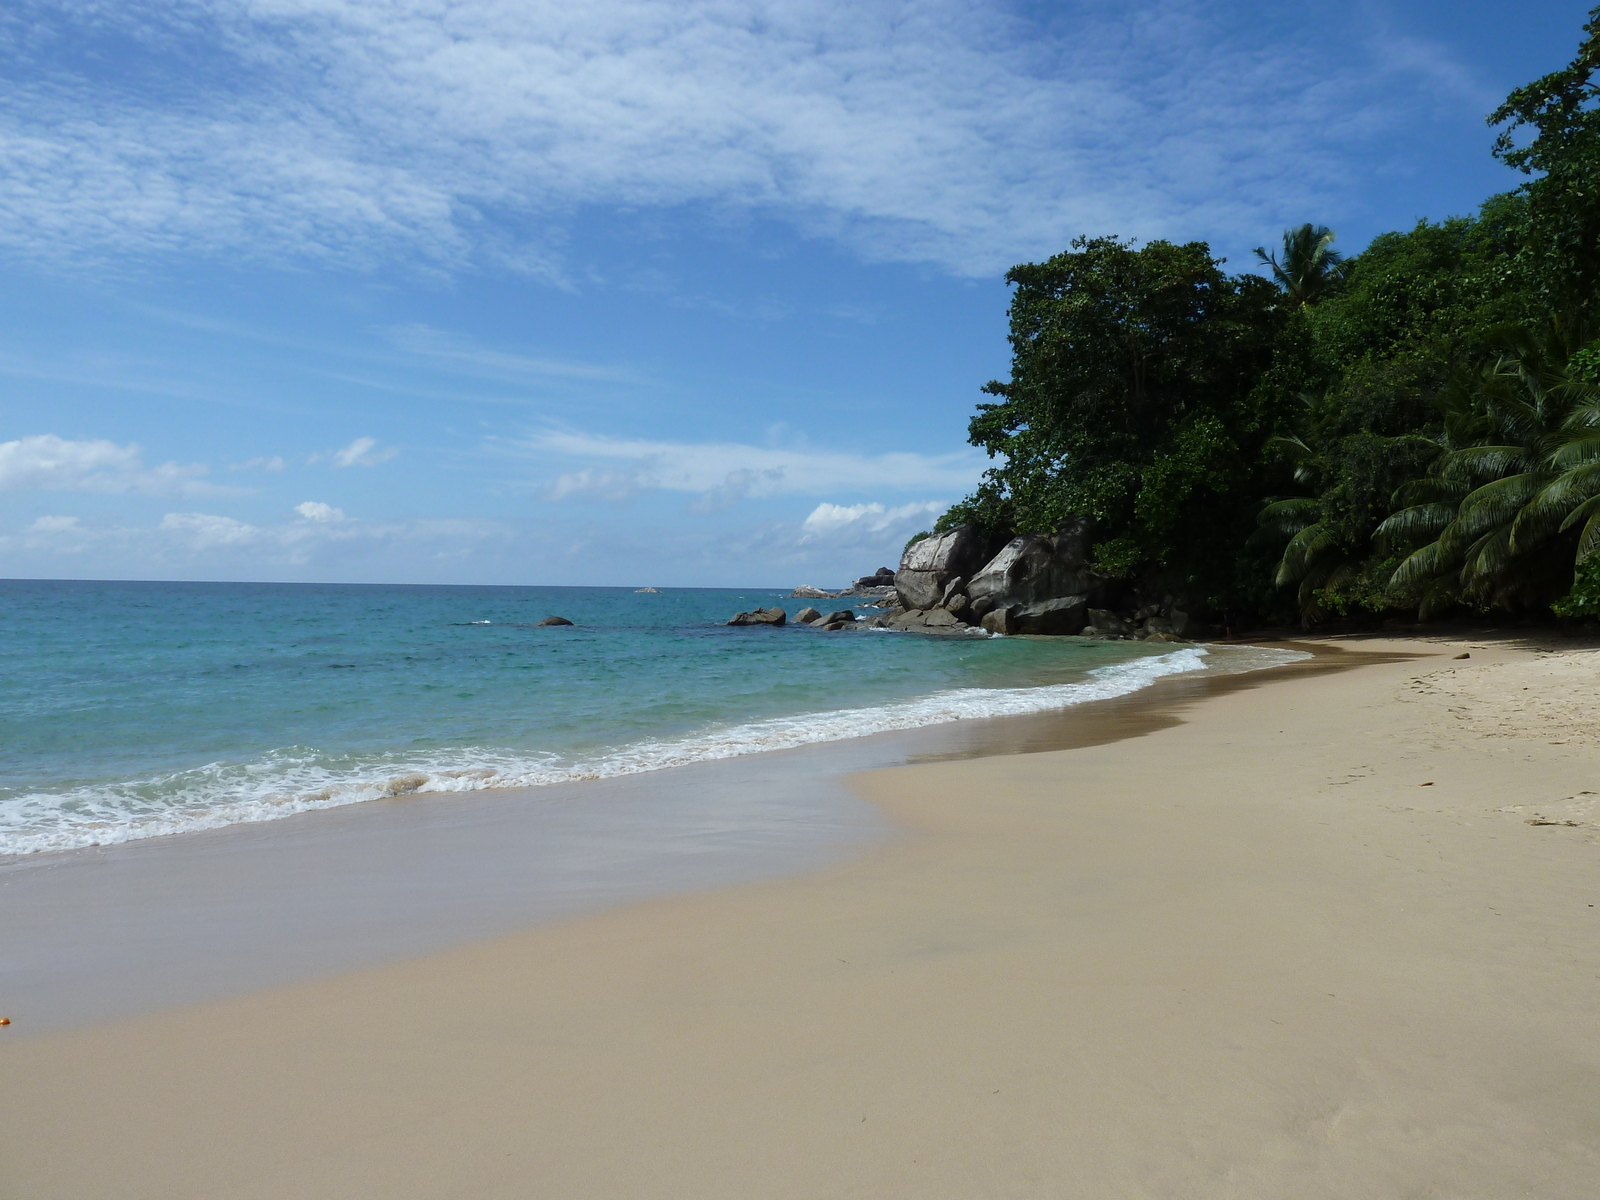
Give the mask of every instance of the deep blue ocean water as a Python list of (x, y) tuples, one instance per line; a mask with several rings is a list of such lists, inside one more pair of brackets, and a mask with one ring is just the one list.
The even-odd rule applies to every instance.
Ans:
[[(0, 855), (95, 845), (274, 817), (410, 792), (540, 784), (617, 774), (951, 720), (1044, 709), (1134, 690), (1162, 674), (1200, 667), (1201, 649), (1064, 639), (1002, 638), (942, 639), (875, 631), (824, 633), (801, 627), (733, 629), (722, 624), (736, 610), (777, 603), (794, 612), (804, 605), (779, 591), (680, 589), (642, 595), (626, 589), (104, 582), (0, 581)], [(566, 616), (574, 627), (535, 627), (547, 615)]]

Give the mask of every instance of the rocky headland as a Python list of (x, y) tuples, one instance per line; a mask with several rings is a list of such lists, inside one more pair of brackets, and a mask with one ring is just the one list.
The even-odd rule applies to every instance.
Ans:
[[(1026, 534), (1000, 542), (967, 525), (917, 540), (905, 548), (898, 571), (885, 567), (836, 592), (804, 584), (790, 593), (791, 598), (813, 600), (855, 599), (857, 607), (879, 610), (863, 618), (850, 609), (826, 613), (808, 604), (793, 617), (797, 624), (829, 631), (858, 628), (883, 628), (943, 636), (1062, 635), (1112, 640), (1194, 641), (1215, 635), (1180, 599), (1155, 587), (1104, 575), (1091, 566), (1088, 522), (1075, 519), (1053, 534)], [(773, 607), (735, 615), (729, 625), (782, 625), (788, 619), (784, 609)]]

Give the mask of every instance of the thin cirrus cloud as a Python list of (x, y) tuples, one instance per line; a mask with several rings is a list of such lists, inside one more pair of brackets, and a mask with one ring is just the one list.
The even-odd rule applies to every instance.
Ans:
[(419, 323), (408, 323), (388, 329), (389, 340), (396, 348), (462, 375), (520, 384), (533, 380), (556, 379), (596, 382), (638, 383), (647, 382), (633, 372), (615, 367), (567, 359), (539, 358), (489, 349), (463, 337)]
[[(1382, 57), (1351, 30), (1281, 23), (1264, 33), (1260, 13), (1235, 4), (1153, 0), (1136, 7), (1096, 0), (1035, 20), (1020, 6), (949, 0), (592, 0), (183, 0), (127, 6), (21, 0), (22, 15), (0, 31), (10, 76), (0, 110), (0, 243), (33, 258), (128, 262), (139, 254), (196, 253), (271, 260), (289, 256), (365, 266), (405, 256), (427, 267), (488, 259), (561, 281), (564, 229), (582, 208), (700, 206), (771, 214), (877, 259), (930, 262), (959, 274), (989, 274), (1085, 230), (1258, 236), (1263, 222), (1358, 185), (1348, 169), (1352, 149), (1395, 157), (1387, 139), (1435, 102), (1439, 78), (1462, 73), (1435, 47)], [(77, 48), (112, 44), (117, 54), (78, 54)]]
[(751, 446), (738, 443), (684, 443), (607, 437), (569, 430), (548, 430), (520, 444), (521, 449), (545, 457), (588, 462), (581, 468), (560, 473), (544, 495), (554, 501), (575, 497), (621, 500), (651, 489), (697, 494), (693, 509), (704, 512), (729, 507), (745, 499), (787, 494), (822, 495), (866, 491), (938, 490), (957, 495), (969, 490), (979, 480), (986, 460), (976, 451), (965, 450), (943, 456), (901, 452), (872, 455), (832, 450)]
[(331, 452), (318, 452), (311, 455), (308, 462), (315, 463), (327, 459), (336, 467), (347, 468), (356, 466), (373, 467), (391, 459), (398, 454), (398, 449), (393, 447), (379, 448), (375, 437), (363, 436), (357, 438), (345, 447)]
[(154, 526), (143, 527), (112, 524), (90, 524), (75, 516), (53, 515), (39, 517), (17, 535), (0, 535), (0, 549), (23, 549), (72, 554), (90, 547), (131, 552), (141, 561), (199, 556), (216, 562), (245, 553), (251, 567), (265, 564), (296, 565), (341, 547), (384, 544), (439, 550), (452, 557), (464, 547), (507, 538), (507, 528), (486, 520), (422, 519), (399, 522), (359, 521), (322, 502), (305, 502), (294, 509), (301, 519), (277, 524), (256, 524), (220, 514), (195, 511), (166, 513)]
[(105, 439), (64, 439), (55, 435), (36, 435), (0, 443), (0, 490), (78, 491), (113, 494), (213, 494), (231, 491), (203, 481), (209, 469), (203, 464), (178, 465), (175, 461), (147, 468), (138, 444), (121, 445)]

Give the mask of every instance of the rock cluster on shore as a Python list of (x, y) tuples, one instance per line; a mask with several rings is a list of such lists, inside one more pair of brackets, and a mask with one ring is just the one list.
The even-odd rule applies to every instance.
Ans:
[(1092, 569), (1089, 522), (1074, 518), (1053, 534), (1025, 534), (996, 547), (973, 527), (964, 525), (909, 545), (896, 578), (896, 593), (905, 615), (891, 618), (896, 627), (933, 626), (976, 626), (995, 634), (1074, 634), (1100, 639), (1189, 640), (1209, 632), (1169, 595), (1146, 602), (1127, 581), (1111, 578)]
[[(1026, 534), (997, 545), (974, 527), (962, 526), (917, 540), (905, 549), (898, 572), (883, 568), (837, 592), (804, 585), (791, 592), (793, 598), (815, 599), (860, 598), (863, 606), (884, 610), (864, 619), (847, 610), (826, 614), (809, 605), (796, 614), (795, 622), (815, 629), (880, 628), (939, 635), (1075, 635), (1101, 640), (1192, 641), (1212, 634), (1174, 595), (1145, 596), (1135, 584), (1096, 572), (1090, 561), (1090, 523), (1074, 518), (1053, 534)], [(776, 607), (737, 614), (729, 625), (784, 624), (785, 612)]]

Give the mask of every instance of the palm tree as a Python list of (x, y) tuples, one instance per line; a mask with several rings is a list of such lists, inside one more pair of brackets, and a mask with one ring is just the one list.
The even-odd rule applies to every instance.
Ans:
[(1261, 263), (1271, 269), (1272, 277), (1286, 292), (1291, 307), (1297, 308), (1321, 299), (1347, 276), (1349, 266), (1342, 254), (1332, 249), (1336, 234), (1326, 226), (1306, 224), (1283, 231), (1283, 261), (1260, 246), (1254, 251)]
[[(1566, 367), (1573, 344), (1558, 325), (1540, 335), (1523, 326), (1500, 326), (1485, 336), (1501, 356), (1477, 376), (1460, 377), (1444, 396), (1444, 450), (1425, 478), (1404, 485), (1395, 499), (1406, 506), (1379, 524), (1374, 537), (1390, 547), (1427, 540), (1402, 562), (1391, 577), (1391, 587), (1416, 595), (1422, 616), (1459, 600), (1507, 607), (1546, 602), (1563, 592), (1570, 581), (1574, 555), (1570, 537), (1562, 537), (1581, 518), (1589, 522), (1579, 540), (1592, 549), (1596, 539), (1591, 500), (1600, 481), (1594, 454), (1600, 418), (1592, 388), (1572, 378)], [(1594, 425), (1582, 424), (1593, 410)]]
[[(1327, 598), (1357, 587), (1365, 587), (1374, 566), (1371, 562), (1370, 523), (1353, 511), (1349, 480), (1342, 472), (1348, 467), (1352, 436), (1339, 436), (1330, 431), (1331, 417), (1338, 412), (1338, 400), (1326, 394), (1301, 394), (1302, 410), (1297, 431), (1271, 437), (1266, 448), (1291, 466), (1293, 482), (1315, 495), (1287, 497), (1267, 503), (1258, 516), (1259, 535), (1288, 539), (1274, 573), (1277, 588), (1295, 587), (1302, 625), (1308, 628), (1327, 617)], [(1415, 469), (1439, 451), (1432, 439), (1413, 432), (1387, 438), (1365, 431), (1356, 435), (1391, 469)]]
[[(1321, 496), (1285, 498), (1268, 503), (1257, 517), (1261, 532), (1289, 538), (1275, 571), (1274, 584), (1280, 588), (1297, 585), (1296, 599), (1304, 626), (1308, 628), (1326, 615), (1318, 597), (1322, 589), (1346, 584), (1354, 578), (1358, 561), (1325, 514)], [(1266, 448), (1291, 464), (1294, 484), (1320, 492), (1327, 489), (1329, 472), (1324, 456), (1308, 440), (1327, 397), (1308, 394), (1300, 396), (1305, 408), (1305, 431), (1270, 437)]]
[(1571, 406), (1556, 445), (1547, 463), (1557, 474), (1519, 514), (1512, 531), (1512, 549), (1517, 552), (1554, 532), (1565, 533), (1579, 528), (1574, 561), (1580, 564), (1600, 551), (1600, 388), (1569, 367), (1553, 386)]

